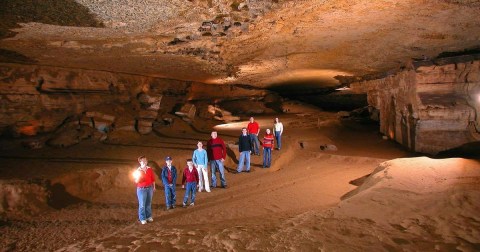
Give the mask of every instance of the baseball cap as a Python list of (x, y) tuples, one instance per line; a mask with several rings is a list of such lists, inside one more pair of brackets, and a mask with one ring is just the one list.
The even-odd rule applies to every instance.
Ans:
[(167, 162), (167, 160), (171, 160), (173, 159), (169, 156), (168, 155), (165, 159)]

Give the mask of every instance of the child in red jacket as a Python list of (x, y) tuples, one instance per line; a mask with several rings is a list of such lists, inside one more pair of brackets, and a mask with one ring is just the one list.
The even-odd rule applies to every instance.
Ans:
[(191, 193), (191, 201), (190, 206), (194, 206), (195, 198), (196, 191), (199, 180), (199, 178), (197, 170), (193, 167), (193, 163), (192, 159), (187, 159), (187, 167), (184, 169), (182, 181), (182, 188), (185, 188), (185, 181), (186, 183), (186, 189), (183, 201), (183, 207), (186, 207), (189, 196)]
[(266, 129), (266, 133), (263, 139), (262, 146), (263, 144), (263, 168), (269, 168), (271, 164), (271, 151), (274, 145), (274, 137), (272, 133), (271, 135), (270, 129)]

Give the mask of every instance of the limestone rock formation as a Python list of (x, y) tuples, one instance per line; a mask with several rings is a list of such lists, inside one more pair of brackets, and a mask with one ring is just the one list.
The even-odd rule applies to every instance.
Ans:
[[(359, 92), (366, 92), (368, 96), (368, 104), (379, 110), (380, 131), (387, 136), (414, 151), (433, 154), (460, 146), (467, 143), (480, 140), (479, 113), (480, 105), (479, 101), (480, 89), (480, 61), (478, 60), (440, 65), (435, 64), (420, 66), (416, 69), (403, 71), (385, 78), (359, 82), (351, 84), (351, 88)], [(453, 57), (450, 61), (456, 61)]]

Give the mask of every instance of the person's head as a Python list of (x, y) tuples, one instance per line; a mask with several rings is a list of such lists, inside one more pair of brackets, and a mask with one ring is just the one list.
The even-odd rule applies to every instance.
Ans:
[(251, 116), (249, 120), (251, 120), (249, 121), (253, 123), (254, 122), (254, 118), (252, 117)]
[(279, 121), (278, 117), (276, 118), (275, 119), (275, 123), (278, 123)]
[(189, 168), (193, 167), (193, 163), (192, 159), (187, 159), (187, 165)]
[(212, 139), (216, 139), (217, 137), (217, 132), (216, 131), (212, 131), (211, 135)]
[(270, 134), (270, 129), (267, 128), (266, 130), (266, 134)]
[(147, 166), (148, 161), (146, 157), (147, 156), (139, 156), (141, 157), (137, 157), (139, 158), (137, 159), (141, 167), (144, 168)]
[(171, 165), (173, 161), (171, 157), (169, 156), (168, 155), (165, 159), (165, 161), (167, 165)]
[(198, 149), (202, 149), (203, 145), (204, 144), (200, 141), (198, 141), (197, 145)]
[(247, 129), (246, 128), (242, 128), (242, 134), (245, 135), (247, 134)]

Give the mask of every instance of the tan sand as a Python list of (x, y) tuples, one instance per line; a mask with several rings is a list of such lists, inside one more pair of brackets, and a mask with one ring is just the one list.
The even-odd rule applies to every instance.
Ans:
[[(136, 136), (110, 145), (85, 142), (67, 149), (41, 149), (34, 153), (26, 150), (6, 150), (2, 155), (2, 188), (10, 188), (6, 196), (19, 199), (26, 195), (32, 200), (36, 198), (36, 207), (18, 209), (18, 214), (13, 214), (14, 204), (4, 208), (0, 231), (2, 250), (56, 250), (65, 251), (92, 250), (163, 251), (172, 249), (187, 250), (285, 250), (308, 251), (313, 250), (336, 251), (450, 251), (454, 250), (474, 251), (479, 249), (480, 164), (475, 160), (455, 159), (434, 160), (426, 157), (406, 158), (411, 155), (392, 142), (383, 140), (373, 126), (337, 122), (334, 114), (323, 113), (319, 114), (280, 115), (285, 127), (282, 150), (273, 152), (273, 163), (270, 169), (261, 169), (262, 157), (252, 156), (252, 173), (226, 173), (228, 189), (217, 188), (210, 193), (197, 193), (196, 206), (165, 211), (164, 193), (160, 182), (154, 197), (154, 222), (141, 226), (137, 220), (137, 203), (134, 184), (129, 174), (135, 167), (135, 158), (142, 153), (146, 155), (159, 166), (166, 155), (173, 156), (176, 167), (182, 170), (195, 147), (197, 139), (208, 140), (209, 134), (204, 127), (194, 131), (187, 127), (163, 131), (161, 136)], [(235, 171), (238, 154), (235, 143), (239, 130), (246, 122), (215, 127), (230, 148), (226, 166), (228, 171)], [(56, 195), (50, 202), (45, 202), (42, 192), (26, 194), (29, 188), (40, 188), (47, 181), (56, 186)], [(256, 118), (263, 128), (271, 126), (273, 115)], [(177, 185), (177, 207), (181, 203), (185, 191)], [(319, 145), (335, 145), (338, 151), (321, 151)], [(25, 206), (24, 202), (17, 200), (17, 206)]]

